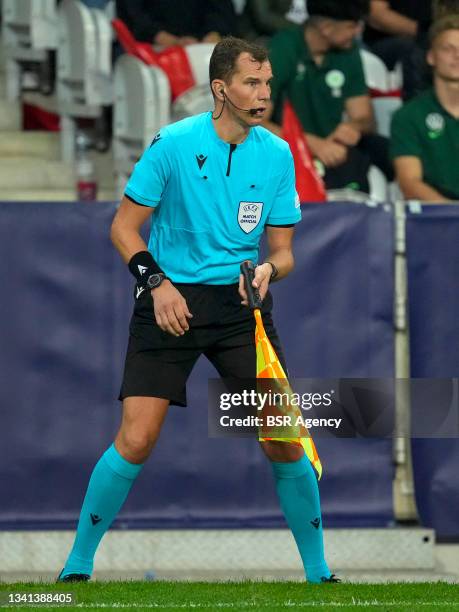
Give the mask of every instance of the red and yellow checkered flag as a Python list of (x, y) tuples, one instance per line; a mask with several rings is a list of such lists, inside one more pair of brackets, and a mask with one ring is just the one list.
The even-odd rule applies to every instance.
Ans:
[[(260, 310), (261, 301), (252, 285), (254, 274), (254, 265), (250, 262), (244, 262), (241, 266), (241, 271), (245, 279), (246, 290), (249, 300), (249, 305), (253, 310), (256, 323), (255, 336), (257, 367), (257, 380), (267, 382), (265, 379), (270, 379), (269, 388), (275, 392), (279, 392), (284, 396), (292, 397), (293, 392), (289, 382), (275, 351), (265, 331)], [(304, 451), (317, 473), (319, 480), (322, 474), (322, 467), (313, 439), (305, 426), (290, 426), (288, 436), (267, 436), (265, 427), (260, 433), (260, 440), (272, 440), (295, 444), (303, 447)], [(283, 410), (276, 407), (277, 412), (281, 411), (292, 418), (296, 422), (297, 417), (302, 417), (299, 407), (292, 402), (287, 402), (289, 408)], [(261, 385), (266, 391), (266, 384)]]

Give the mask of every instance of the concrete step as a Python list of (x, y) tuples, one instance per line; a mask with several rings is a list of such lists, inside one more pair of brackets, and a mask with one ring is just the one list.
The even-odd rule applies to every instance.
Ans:
[[(0, 160), (0, 188), (12, 190), (48, 189), (53, 190), (73, 190), (75, 183), (75, 175), (73, 166), (64, 162), (40, 159), (32, 157), (11, 157)], [(109, 160), (103, 160), (99, 158), (95, 160), (96, 173), (98, 180), (99, 189), (115, 191), (115, 180), (111, 171)]]
[(75, 182), (74, 175), (72, 167), (61, 162), (29, 158), (8, 158), (1, 160), (0, 167), (0, 185), (3, 193), (5, 189), (16, 189), (20, 190), (39, 189), (72, 189)]
[[(300, 572), (301, 566), (297, 550), (290, 532), (286, 530), (194, 530), (114, 530), (107, 533), (98, 552), (97, 567), (99, 571), (141, 571), (152, 570), (156, 573), (173, 571), (185, 574), (192, 572), (209, 573), (228, 577), (229, 572), (236, 570), (241, 574), (261, 570), (268, 575), (272, 572)], [(401, 570), (413, 573), (435, 571), (438, 564), (435, 554), (435, 536), (433, 531), (420, 528), (411, 529), (396, 528), (392, 529), (339, 529), (325, 530), (325, 549), (329, 551), (328, 563), (331, 567), (346, 571), (374, 572), (383, 571), (397, 573)], [(0, 557), (2, 561), (2, 572), (52, 572), (63, 563), (74, 538), (74, 533), (70, 531), (42, 531), (14, 532), (2, 531), (0, 535)]]
[(21, 114), (21, 108), (20, 104), (8, 101), (0, 98), (0, 131), (5, 131), (9, 132), (14, 131), (19, 131), (21, 128), (21, 123), (22, 119)]
[[(23, 157), (29, 157), (38, 158), (42, 160), (57, 160), (60, 156), (60, 148), (59, 135), (55, 133), (42, 131), (30, 132), (13, 131), (9, 132), (4, 131), (0, 133), (0, 158)], [(3, 158), (0, 163), (3, 164)]]

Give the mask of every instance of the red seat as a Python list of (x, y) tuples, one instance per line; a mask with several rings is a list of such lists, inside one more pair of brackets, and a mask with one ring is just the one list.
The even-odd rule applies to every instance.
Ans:
[(185, 50), (179, 46), (175, 46), (167, 48), (160, 52), (155, 52), (151, 44), (137, 41), (124, 22), (119, 19), (113, 19), (112, 25), (117, 35), (117, 37), (125, 52), (136, 57), (146, 64), (160, 67), (166, 74), (169, 80), (173, 100), (180, 95), (196, 85), (189, 60)]
[(125, 52), (136, 57), (148, 65), (158, 65), (156, 54), (151, 45), (137, 41), (123, 21), (119, 19), (115, 19), (111, 21), (112, 26), (116, 33), (118, 39)]
[(322, 180), (316, 171), (312, 157), (304, 135), (302, 126), (291, 104), (287, 101), (284, 106), (283, 116), (282, 131), (283, 138), (287, 141), (290, 147), (294, 160), (296, 179), (296, 187), (301, 203), (316, 202), (325, 202), (327, 199), (325, 186)]

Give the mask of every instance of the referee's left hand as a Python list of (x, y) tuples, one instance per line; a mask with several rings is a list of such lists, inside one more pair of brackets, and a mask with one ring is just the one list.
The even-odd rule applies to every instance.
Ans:
[[(272, 266), (268, 263), (259, 265), (255, 269), (255, 276), (252, 284), (254, 288), (258, 289), (261, 299), (264, 300), (269, 287), (270, 280), (272, 272)], [(242, 299), (241, 305), (249, 306), (248, 300), (244, 285), (244, 278), (242, 273), (239, 278), (239, 294)]]

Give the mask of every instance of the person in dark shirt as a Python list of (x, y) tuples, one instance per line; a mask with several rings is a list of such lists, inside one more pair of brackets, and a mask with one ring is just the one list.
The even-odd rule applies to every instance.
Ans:
[(232, 0), (116, 0), (117, 17), (123, 21), (131, 31), (137, 40), (161, 46), (185, 45), (198, 42), (218, 42), (223, 35), (234, 34), (237, 28), (236, 16)]
[(403, 39), (414, 40), (420, 31), (428, 28), (432, 18), (431, 8), (432, 0), (371, 0), (368, 23), (363, 36), (365, 42), (375, 53), (380, 54), (387, 63), (389, 68), (393, 68), (397, 60), (394, 56), (394, 37)]
[(250, 39), (256, 39), (264, 44), (267, 44), (271, 36), (284, 29), (290, 29), (296, 25), (300, 25), (304, 23), (307, 17), (307, 0), (247, 0), (244, 10), (240, 20), (240, 30), (244, 37)]
[(432, 0), (371, 0), (368, 21), (363, 38), (369, 49), (383, 60), (389, 70), (393, 70), (398, 62), (402, 63), (404, 86), (404, 98), (409, 99), (427, 87), (430, 82), (430, 72), (425, 61), (425, 56), (427, 48), (427, 33), (432, 21)]

